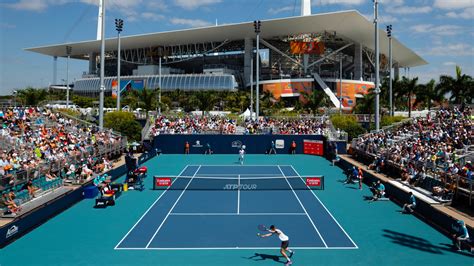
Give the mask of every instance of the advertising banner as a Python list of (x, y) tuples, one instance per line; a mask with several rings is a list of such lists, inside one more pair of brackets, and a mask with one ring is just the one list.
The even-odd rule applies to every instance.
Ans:
[(312, 41), (312, 42), (291, 41), (290, 44), (290, 49), (292, 54), (316, 54), (320, 55), (324, 53), (325, 51), (325, 46), (323, 42)]

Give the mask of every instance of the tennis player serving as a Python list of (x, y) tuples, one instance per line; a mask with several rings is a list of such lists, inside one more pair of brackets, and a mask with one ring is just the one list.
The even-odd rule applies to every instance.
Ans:
[[(281, 241), (281, 246), (280, 253), (287, 259), (287, 263), (284, 265), (291, 265), (292, 263), (291, 258), (294, 252), (290, 249), (288, 248), (289, 244), (289, 237), (283, 233), (280, 229), (278, 229), (273, 225), (270, 226), (270, 229), (268, 229), (264, 226), (263, 225), (259, 225), (258, 227), (261, 231), (265, 231), (270, 232), (266, 234), (262, 234), (258, 233), (257, 235), (263, 238), (268, 237), (269, 237), (275, 234), (278, 235), (278, 236)], [(287, 250), (290, 254), (290, 256), (289, 257), (286, 253)]]

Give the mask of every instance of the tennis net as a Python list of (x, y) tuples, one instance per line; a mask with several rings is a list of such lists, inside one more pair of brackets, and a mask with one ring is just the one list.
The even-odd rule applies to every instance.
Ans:
[(231, 176), (220, 177), (215, 176), (209, 177), (205, 177), (201, 176), (197, 177), (172, 177), (154, 176), (154, 190), (209, 190), (232, 191), (280, 190), (311, 190), (313, 189), (320, 190), (324, 189), (324, 176), (317, 175), (319, 176), (304, 177), (294, 176), (288, 177), (280, 176), (268, 177), (270, 176), (256, 177), (242, 177), (238, 176), (230, 177)]

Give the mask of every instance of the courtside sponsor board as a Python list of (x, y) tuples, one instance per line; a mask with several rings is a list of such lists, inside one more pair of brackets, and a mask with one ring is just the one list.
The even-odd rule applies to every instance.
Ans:
[(276, 149), (284, 149), (285, 143), (286, 142), (282, 139), (278, 139), (275, 141), (275, 145)]
[(167, 177), (155, 177), (155, 186), (158, 187), (167, 187), (171, 186), (172, 182), (171, 178)]
[(6, 238), (9, 238), (14, 235), (18, 233), (18, 231), (19, 227), (15, 225), (12, 226), (8, 229), (6, 234)]
[(321, 178), (319, 177), (310, 177), (306, 178), (306, 185), (309, 187), (317, 187), (321, 186)]

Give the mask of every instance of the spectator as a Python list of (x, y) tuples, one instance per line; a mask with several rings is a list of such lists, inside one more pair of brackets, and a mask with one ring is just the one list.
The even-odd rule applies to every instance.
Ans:
[(27, 190), (30, 196), (30, 197), (35, 198), (35, 193), (38, 189), (38, 188), (34, 186), (32, 181), (31, 179), (29, 180), (23, 185), (22, 190)]
[(408, 203), (405, 203), (402, 209), (402, 212), (405, 213), (413, 213), (413, 210), (416, 206), (416, 199), (412, 192), (409, 192), (409, 199)]
[[(455, 245), (458, 251), (461, 251), (462, 247), (462, 242), (465, 242), (469, 244), (469, 235), (468, 230), (463, 220), (458, 220), (454, 226), (453, 225), (453, 230), (454, 228), (456, 232), (453, 236), (453, 240), (454, 238)], [(470, 245), (470, 251), (473, 252), (474, 248)]]

